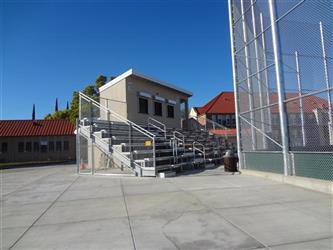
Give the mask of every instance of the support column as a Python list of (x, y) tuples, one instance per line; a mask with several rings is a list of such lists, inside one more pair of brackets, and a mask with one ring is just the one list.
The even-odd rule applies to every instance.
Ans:
[(235, 109), (235, 115), (237, 135), (237, 151), (239, 159), (239, 168), (242, 169), (246, 166), (243, 165), (243, 157), (241, 149), (241, 135), (240, 133), (241, 129), (239, 119), (239, 99), (236, 74), (235, 54), (234, 37), (233, 20), (232, 15), (233, 17), (232, 8), (232, 0), (228, 0), (229, 15), (230, 35), (231, 44), (232, 58), (232, 65), (233, 83), (234, 89)]
[(269, 0), (269, 6), (271, 25), (274, 56), (274, 61), (275, 65), (277, 86), (278, 98), (279, 113), (280, 121), (281, 137), (282, 147), (284, 166), (284, 175), (286, 176), (291, 174), (290, 168), (289, 155), (289, 143), (287, 121), (287, 114), (285, 110), (284, 100), (285, 100), (283, 72), (281, 66), (281, 57), (280, 50), (278, 29), (276, 19), (275, 0)]
[(80, 141), (79, 124), (79, 119), (76, 119), (76, 156), (77, 170), (77, 174), (81, 173), (80, 172), (81, 153)]
[(90, 170), (92, 175), (93, 173), (94, 175), (95, 169), (95, 165), (94, 167), (95, 163), (94, 150), (94, 143), (92, 138), (89, 138), (87, 142), (87, 152), (88, 156), (87, 154), (88, 160), (88, 167)]
[[(245, 49), (245, 61), (247, 76), (248, 93), (249, 101), (249, 109), (251, 110), (250, 115), (251, 124), (255, 121), (254, 116), (254, 114), (252, 110), (254, 109), (253, 102), (253, 95), (252, 82), (250, 77), (251, 73), (250, 68), (249, 57), (247, 35), (247, 28), (244, 13), (245, 12), (244, 7), (244, 0), (241, 0), (241, 11), (242, 17), (243, 37), (245, 46), (244, 51)], [(251, 126), (251, 130), (252, 146), (253, 150), (257, 150), (256, 132), (253, 126)]]
[[(259, 51), (258, 44), (257, 31), (256, 22), (255, 11), (254, 7), (255, 1), (251, 0), (251, 5), (252, 21), (253, 31), (255, 39), (254, 42), (255, 50), (256, 62), (257, 72), (261, 71), (260, 70), (260, 66)], [(262, 84), (261, 73), (258, 73), (256, 77), (258, 81), (259, 99), (259, 103), (260, 107), (261, 107), (265, 106), (263, 105), (263, 101)], [(260, 114), (261, 120), (260, 118), (261, 125), (261, 129), (263, 133), (266, 133), (265, 125), (264, 120), (264, 109), (262, 108), (260, 110)], [(266, 147), (267, 149), (267, 141), (266, 137), (262, 135), (262, 140), (264, 150)]]
[[(263, 58), (264, 68), (267, 69), (267, 70), (264, 71), (266, 87), (266, 99), (267, 105), (270, 105), (270, 91), (269, 84), (268, 75), (267, 62), (266, 49), (266, 45), (264, 28), (263, 17), (262, 13), (260, 13), (260, 20), (261, 32), (262, 42)], [(269, 120), (270, 124), (268, 128), (268, 131), (271, 132), (272, 128), (272, 123), (271, 125), (272, 120), (271, 115), (271, 109), (267, 107), (268, 122)]]
[(304, 113), (303, 100), (301, 96), (302, 96), (302, 90), (300, 73), (299, 60), (299, 56), (297, 51), (295, 51), (296, 69), (297, 78), (298, 90), (299, 97), (300, 113), (301, 122), (302, 140), (302, 144), (305, 148), (306, 144), (306, 140), (304, 124)]
[(333, 145), (333, 125), (332, 110), (331, 97), (330, 90), (331, 86), (330, 85), (330, 81), (329, 77), (327, 61), (324, 36), (323, 25), (321, 21), (320, 23), (320, 31), (321, 39), (322, 51), (324, 63), (325, 80), (326, 84), (327, 94), (328, 103), (328, 107), (329, 123), (328, 121), (329, 134), (330, 144)]

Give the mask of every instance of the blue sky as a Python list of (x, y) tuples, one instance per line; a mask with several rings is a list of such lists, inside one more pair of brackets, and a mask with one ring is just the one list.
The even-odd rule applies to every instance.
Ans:
[(133, 68), (146, 75), (186, 88), (194, 93), (190, 101), (190, 106), (202, 105), (219, 92), (223, 90), (232, 90), (232, 79), (227, 0), (213, 1), (171, 1), (146, 1), (80, 0), (0, 0), (1, 32), (0, 36), (1, 58), (0, 64), (1, 74), (1, 119), (31, 119), (32, 104), (36, 103), (36, 117), (41, 118), (54, 109), (55, 99), (58, 98), (60, 108), (64, 108), (67, 101), (71, 101), (72, 91), (81, 89), (86, 85), (94, 82), (96, 77), (101, 74), (108, 76), (120, 74), (128, 69)]

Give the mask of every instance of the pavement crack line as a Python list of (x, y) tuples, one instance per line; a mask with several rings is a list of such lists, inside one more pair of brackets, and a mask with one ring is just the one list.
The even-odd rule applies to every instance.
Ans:
[(2, 196), (3, 198), (13, 194), (20, 191), (25, 187), (32, 184), (33, 183), (37, 182), (44, 178), (46, 178), (52, 175), (57, 173), (57, 171), (53, 172), (55, 173), (51, 173), (44, 176), (39, 177), (39, 178), (32, 181), (24, 184), (16, 189)]
[(57, 197), (44, 211), (23, 233), (12, 245), (8, 248), (9, 250), (13, 248), (24, 236), (37, 222), (49, 209), (53, 206), (66, 191), (78, 180), (80, 176), (77, 176), (65, 189), (62, 193), (57, 196)]
[(132, 242), (134, 250), (138, 249), (136, 247), (136, 246), (133, 230), (131, 223), (130, 218), (128, 211), (128, 209), (126, 199), (123, 185), (122, 180), (120, 177), (120, 183), (121, 191), (123, 196), (124, 204), (126, 212), (128, 223), (129, 227), (132, 240)]
[(173, 239), (162, 230), (163, 235), (170, 241), (177, 250), (178, 250), (182, 249), (175, 243)]
[(185, 213), (186, 211), (184, 210), (183, 212), (173, 218), (172, 218), (165, 223), (162, 227), (162, 232), (165, 237), (174, 245), (176, 249), (181, 249), (174, 241), (164, 230), (164, 228), (172, 222), (176, 221), (177, 220), (182, 217)]
[(269, 246), (266, 244), (262, 242), (256, 238), (251, 234), (239, 226), (223, 216), (224, 215), (219, 214), (215, 209), (208, 206), (204, 203), (197, 197), (191, 192), (181, 188), (183, 192), (188, 194), (194, 198), (205, 207), (205, 208), (213, 213), (224, 220), (228, 223), (236, 228), (250, 237), (259, 243), (264, 247), (268, 249), (269, 249)]
[(308, 240), (298, 241), (292, 242), (288, 242), (280, 244), (269, 245), (271, 246), (269, 247), (277, 247), (290, 245), (295, 244), (307, 243), (319, 241), (323, 240), (327, 240), (332, 239), (333, 242), (333, 235), (331, 236), (324, 237)]

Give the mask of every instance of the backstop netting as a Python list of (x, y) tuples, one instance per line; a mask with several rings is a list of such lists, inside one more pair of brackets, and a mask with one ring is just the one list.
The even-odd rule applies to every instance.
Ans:
[(237, 123), (239, 130), (239, 144), (238, 149), (242, 167), (248, 169), (327, 180), (333, 180), (333, 70), (333, 1), (317, 0), (229, 0), (229, 7), (232, 49), (234, 82), (236, 100)]

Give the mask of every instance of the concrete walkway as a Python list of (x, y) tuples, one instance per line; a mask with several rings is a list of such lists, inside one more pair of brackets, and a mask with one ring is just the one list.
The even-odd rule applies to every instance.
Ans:
[(75, 174), (75, 166), (70, 165), (29, 168), (2, 171), (1, 180), (1, 249), (218, 249), (333, 249), (332, 214), (332, 196), (256, 177), (243, 175), (227, 175), (218, 170), (166, 179), (123, 177), (79, 176)]

